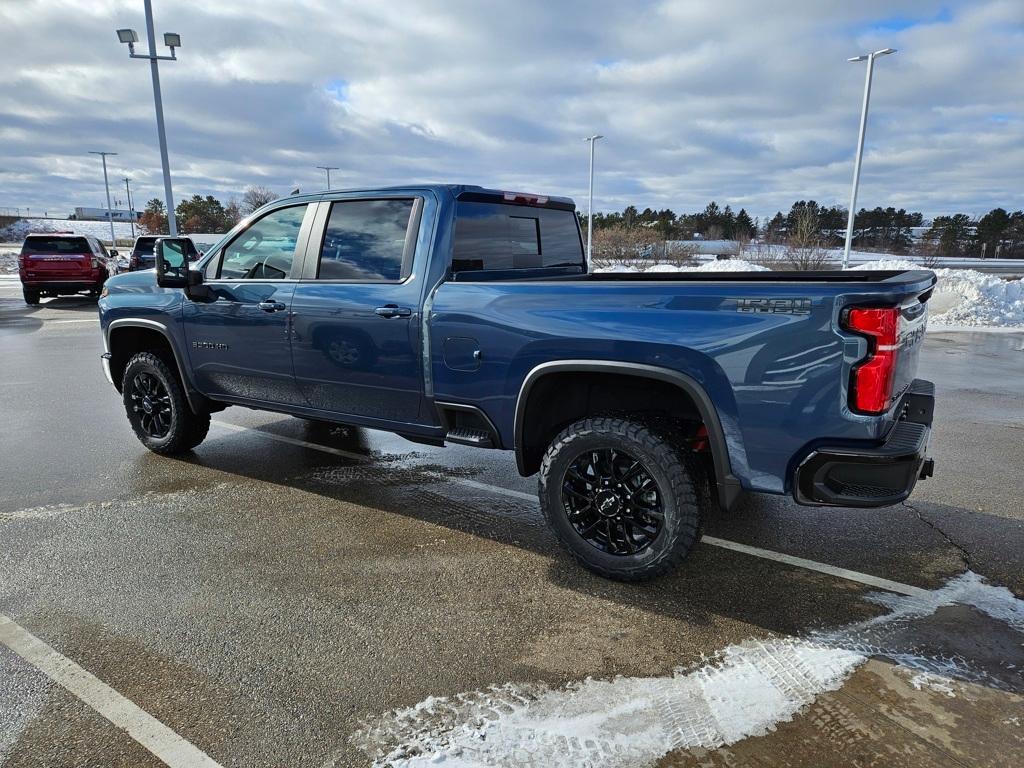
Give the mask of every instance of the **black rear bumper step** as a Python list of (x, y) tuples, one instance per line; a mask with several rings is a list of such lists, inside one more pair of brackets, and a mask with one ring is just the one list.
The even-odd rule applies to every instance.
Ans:
[(794, 481), (794, 497), (799, 504), (819, 506), (878, 507), (897, 504), (909, 497), (918, 480), (932, 475), (935, 463), (926, 456), (934, 407), (934, 384), (923, 380), (915, 380), (903, 398), (901, 418), (893, 427), (882, 444), (870, 447), (822, 447), (812, 451), (796, 469)]

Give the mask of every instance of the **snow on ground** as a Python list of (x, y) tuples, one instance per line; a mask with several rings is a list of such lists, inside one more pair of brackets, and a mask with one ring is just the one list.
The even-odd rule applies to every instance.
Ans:
[[(1024, 279), (1006, 279), (969, 269), (952, 269), (938, 268), (932, 270), (938, 278), (936, 289), (929, 303), (929, 325), (936, 330), (990, 328), (1024, 328)], [(736, 272), (765, 271), (766, 267), (739, 259), (710, 260), (696, 267), (659, 264), (645, 269), (642, 273), (689, 272)], [(877, 260), (862, 262), (854, 261), (849, 270), (915, 270), (927, 269), (921, 263), (899, 258), (877, 258), (879, 254), (872, 254)], [(633, 265), (616, 265), (596, 271), (616, 273), (634, 273), (642, 271)]]
[[(938, 279), (935, 292), (929, 302), (929, 325), (940, 326), (983, 327), (1024, 327), (1024, 279), (1005, 279), (968, 269), (939, 269), (932, 269)], [(850, 268), (860, 270), (889, 270), (922, 269), (919, 264), (899, 259), (883, 259), (856, 265)]]
[[(109, 243), (110, 233), (110, 224), (105, 221), (85, 221), (33, 218), (23, 218), (8, 226), (0, 229), (0, 242), (21, 244), (27, 234), (37, 232), (70, 232), (80, 235), (91, 235)], [(113, 222), (116, 239), (132, 239), (131, 222)], [(139, 232), (138, 225), (135, 232)]]
[(431, 697), (412, 707), (396, 710), (368, 722), (353, 736), (353, 742), (367, 752), (378, 767), (409, 768), (432, 765), (458, 767), (522, 765), (567, 768), (598, 765), (614, 768), (652, 766), (669, 751), (697, 748), (713, 749), (768, 732), (795, 715), (823, 693), (837, 689), (870, 656), (886, 657), (916, 676), (919, 685), (940, 686), (944, 695), (955, 695), (952, 679), (969, 680), (1000, 687), (959, 657), (926, 657), (905, 649), (907, 628), (947, 606), (966, 605), (1024, 635), (1024, 603), (1003, 587), (992, 586), (970, 571), (934, 591), (922, 590), (916, 596), (877, 594), (869, 597), (889, 610), (883, 615), (833, 631), (817, 633), (808, 638), (752, 640), (725, 648), (712, 662), (662, 678), (588, 679), (557, 690), (542, 684), (507, 684), (445, 698)]

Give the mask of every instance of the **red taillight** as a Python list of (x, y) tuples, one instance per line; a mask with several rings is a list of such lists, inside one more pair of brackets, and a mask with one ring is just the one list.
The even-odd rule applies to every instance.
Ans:
[(851, 384), (851, 405), (854, 410), (873, 414), (884, 413), (888, 408), (892, 392), (898, 346), (898, 329), (900, 313), (899, 308), (852, 308), (848, 313), (846, 326), (851, 330), (871, 338), (868, 358), (853, 368)]

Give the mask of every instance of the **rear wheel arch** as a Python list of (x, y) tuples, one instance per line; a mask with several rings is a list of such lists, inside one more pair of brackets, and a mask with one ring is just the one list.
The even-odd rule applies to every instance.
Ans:
[(549, 442), (565, 425), (583, 417), (596, 415), (579, 408), (557, 409), (557, 415), (538, 407), (537, 395), (555, 390), (561, 394), (581, 385), (613, 388), (625, 384), (649, 382), (655, 394), (677, 395), (672, 402), (684, 409), (689, 407), (706, 427), (719, 505), (725, 508), (731, 507), (741, 491), (740, 481), (733, 475), (725, 434), (716, 407), (702, 385), (690, 376), (675, 370), (650, 365), (601, 360), (567, 360), (544, 363), (533, 368), (523, 381), (516, 404), (514, 430), (515, 451), (519, 473), (525, 476), (534, 474), (539, 469), (541, 460)]

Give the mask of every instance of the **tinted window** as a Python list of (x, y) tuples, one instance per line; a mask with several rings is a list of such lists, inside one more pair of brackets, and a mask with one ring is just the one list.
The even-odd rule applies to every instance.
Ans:
[(300, 229), (307, 206), (301, 205), (276, 210), (261, 218), (237, 236), (224, 250), (218, 277), (222, 279), (284, 279), (289, 276), (294, 258)]
[(411, 256), (411, 240), (407, 248), (407, 242), (415, 201), (408, 199), (343, 201), (333, 204), (325, 233), (318, 274), (319, 279), (358, 280), (401, 280), (407, 254)]
[(524, 269), (556, 266), (583, 265), (583, 253), (574, 212), (534, 207), (460, 201), (457, 206), (452, 268), (457, 271)]
[(91, 249), (85, 237), (66, 237), (55, 236), (53, 237), (31, 237), (26, 239), (23, 245), (23, 254), (91, 254)]
[(139, 255), (143, 255), (152, 256), (154, 253), (154, 247), (156, 239), (155, 237), (153, 238), (141, 238), (137, 239), (134, 249), (135, 253)]

